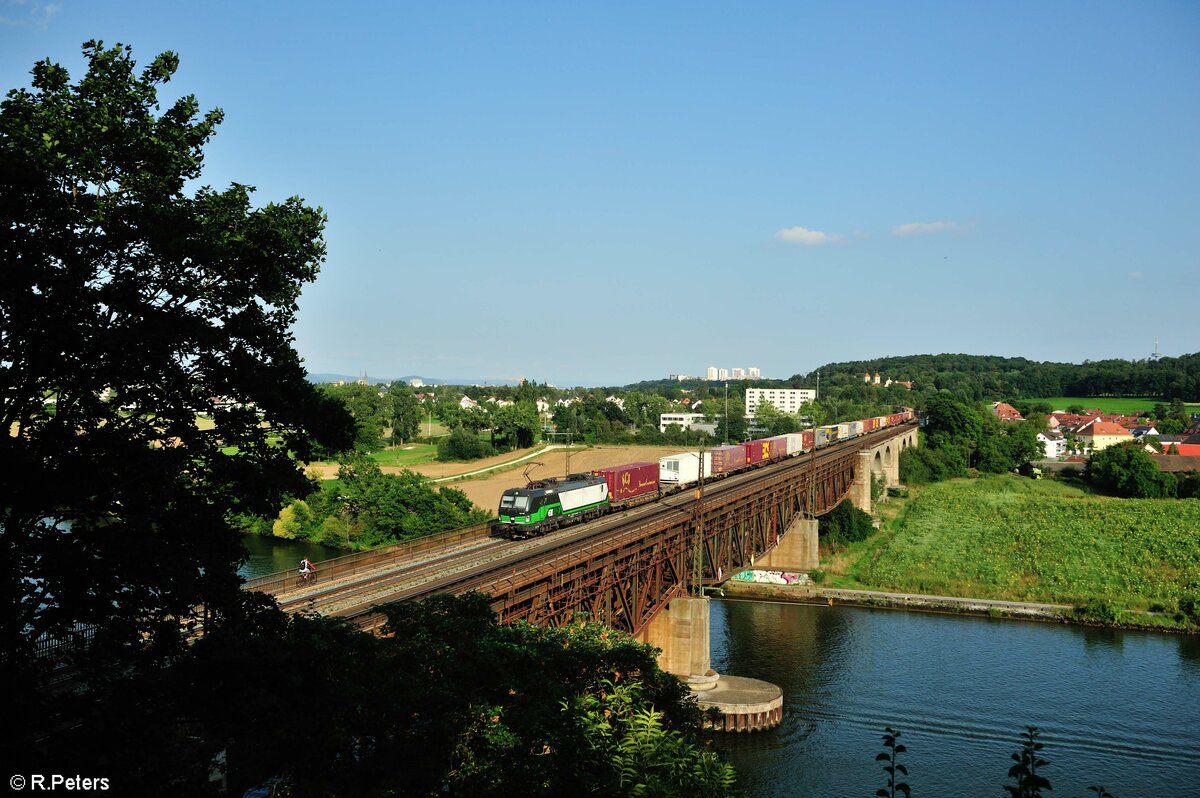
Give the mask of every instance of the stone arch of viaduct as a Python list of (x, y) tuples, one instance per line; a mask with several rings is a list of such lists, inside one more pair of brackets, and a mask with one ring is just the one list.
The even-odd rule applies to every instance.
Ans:
[(901, 434), (859, 451), (859, 463), (849, 497), (858, 508), (868, 513), (872, 512), (871, 487), (872, 477), (882, 477), (888, 488), (899, 484), (899, 462), (901, 453), (907, 449), (918, 445), (918, 433), (916, 428), (912, 427)]

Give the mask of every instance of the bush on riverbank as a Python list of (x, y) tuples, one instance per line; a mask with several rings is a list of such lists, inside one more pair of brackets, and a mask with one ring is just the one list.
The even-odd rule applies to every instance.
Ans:
[(1026, 480), (1004, 475), (971, 480), (956, 480), (929, 486), (909, 502), (880, 544), (866, 549), (851, 569), (861, 584), (876, 589), (1083, 605), (1092, 599), (1121, 604), (1132, 609), (1147, 609), (1152, 603), (1174, 609), (1200, 584), (1200, 502), (1189, 500), (1124, 500), (1093, 496), (1059, 482)]
[(413, 472), (403, 471), (399, 474), (384, 474), (377, 463), (367, 458), (359, 458), (341, 465), (338, 480), (328, 482), (304, 500), (294, 500), (282, 508), (275, 520), (243, 516), (238, 522), (246, 531), (290, 539), (306, 540), (337, 548), (366, 549), (421, 537), (487, 520), (490, 514), (474, 506), (462, 491), (448, 487), (437, 487), (426, 478)]

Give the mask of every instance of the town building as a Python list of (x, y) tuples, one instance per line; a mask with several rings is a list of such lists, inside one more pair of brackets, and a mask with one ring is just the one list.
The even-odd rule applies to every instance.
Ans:
[(704, 418), (704, 413), (665, 413), (660, 415), (660, 423), (659, 427), (660, 431), (665, 433), (668, 426), (674, 424), (679, 426), (683, 429), (690, 429), (696, 424), (702, 422)]
[(757, 407), (764, 401), (769, 402), (778, 410), (785, 413), (797, 413), (804, 403), (814, 401), (816, 397), (816, 391), (811, 389), (761, 388), (748, 388), (745, 395), (746, 413), (747, 417), (754, 417)]
[(1126, 428), (1112, 422), (1096, 421), (1081, 428), (1076, 432), (1076, 436), (1079, 440), (1087, 445), (1094, 451), (1100, 451), (1108, 447), (1133, 440), (1132, 434)]
[(1056, 459), (1065, 456), (1067, 447), (1065, 436), (1060, 432), (1053, 430), (1048, 430), (1037, 434), (1037, 439), (1042, 445), (1044, 449), (1046, 459)]
[(1006, 403), (996, 401), (993, 405), (993, 413), (1000, 421), (1023, 421), (1024, 419), (1021, 413), (1012, 406)]

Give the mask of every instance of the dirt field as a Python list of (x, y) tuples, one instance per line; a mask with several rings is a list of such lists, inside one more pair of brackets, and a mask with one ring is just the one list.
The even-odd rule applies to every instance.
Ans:
[[(524, 470), (536, 461), (544, 465), (530, 470), (530, 478), (560, 476), (566, 474), (566, 453), (560, 449), (547, 452), (509, 468), (465, 479), (440, 483), (463, 491), (475, 505), (494, 513), (505, 489), (522, 486)], [(682, 447), (643, 447), (598, 446), (585, 449), (573, 449), (570, 458), (570, 471), (577, 473), (604, 467), (629, 463), (657, 461), (661, 457), (682, 451)], [(531, 450), (520, 450), (470, 463), (432, 463), (416, 466), (412, 470), (430, 477), (437, 478), (467, 472), (510, 461), (525, 454)], [(310, 466), (310, 471), (328, 472), (328, 478), (335, 477), (338, 468), (334, 466)], [(385, 473), (399, 468), (384, 467)]]
[[(507, 488), (523, 486), (523, 470), (531, 462), (540, 462), (545, 465), (530, 471), (531, 478), (554, 476), (563, 476), (566, 472), (566, 460), (564, 450), (554, 450), (524, 462), (512, 469), (457, 481), (440, 483), (463, 491), (473, 503), (484, 509), (494, 513), (499, 504), (500, 497)], [(603, 467), (636, 462), (656, 461), (661, 457), (681, 451), (681, 447), (634, 447), (598, 446), (585, 450), (575, 450), (571, 452), (570, 465), (571, 471), (577, 473)], [(458, 472), (478, 468), (476, 464), (458, 464)], [(415, 469), (425, 474), (424, 468), (442, 467), (448, 464), (431, 465)]]

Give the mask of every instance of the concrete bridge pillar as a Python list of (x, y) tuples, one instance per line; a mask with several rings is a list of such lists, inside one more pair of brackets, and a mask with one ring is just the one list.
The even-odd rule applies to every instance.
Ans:
[(797, 516), (790, 524), (776, 546), (757, 561), (754, 566), (761, 569), (800, 572), (806, 572), (819, 567), (818, 521)]
[(890, 460), (885, 465), (885, 472), (887, 479), (887, 484), (890, 488), (899, 484), (899, 459), (900, 449), (897, 442), (892, 448)]
[(680, 596), (671, 600), (666, 609), (658, 613), (638, 636), (640, 640), (662, 649), (657, 661), (662, 669), (679, 677), (692, 685), (708, 682), (716, 683), (716, 674), (709, 675), (711, 670), (710, 657), (709, 599), (705, 597)]
[(850, 489), (849, 497), (854, 505), (860, 510), (869, 514), (872, 512), (871, 491), (871, 483), (872, 467), (874, 455), (874, 451), (859, 451), (859, 461), (855, 476), (855, 481)]

